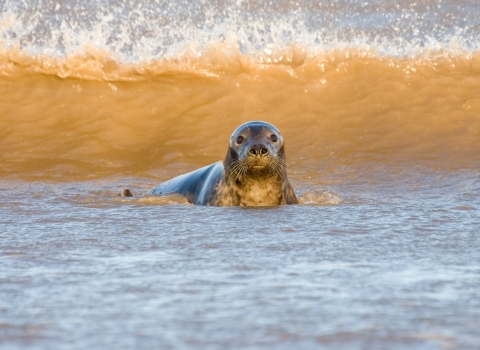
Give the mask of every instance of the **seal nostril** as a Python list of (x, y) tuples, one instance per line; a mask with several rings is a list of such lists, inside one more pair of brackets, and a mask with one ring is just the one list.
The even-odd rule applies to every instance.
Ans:
[(255, 155), (257, 154), (257, 152), (254, 148), (250, 148), (249, 151), (250, 154)]
[(262, 155), (264, 155), (270, 152), (268, 150), (265, 146), (264, 148), (262, 148), (260, 152), (261, 152)]

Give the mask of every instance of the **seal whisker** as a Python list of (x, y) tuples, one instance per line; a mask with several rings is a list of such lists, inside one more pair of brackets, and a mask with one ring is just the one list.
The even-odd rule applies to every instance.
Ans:
[(278, 158), (277, 164), (279, 168), (279, 171), (283, 172), (286, 171), (286, 166), (287, 168), (286, 161), (284, 159), (280, 158)]
[(237, 179), (243, 175), (243, 166), (240, 162), (235, 168), (232, 174), (235, 179)]
[(246, 173), (245, 166), (244, 162), (240, 160), (236, 160), (232, 162), (232, 167), (231, 165), (229, 173), (227, 176), (229, 177), (233, 176), (236, 179), (245, 174)]
[(281, 158), (273, 158), (270, 163), (269, 165), (270, 169), (270, 172), (275, 173), (276, 173), (281, 176), (282, 176), (284, 172), (286, 169), (286, 165), (285, 161)]
[(235, 173), (237, 166), (238, 168), (239, 160), (233, 160), (230, 165), (227, 172), (227, 177), (228, 177)]

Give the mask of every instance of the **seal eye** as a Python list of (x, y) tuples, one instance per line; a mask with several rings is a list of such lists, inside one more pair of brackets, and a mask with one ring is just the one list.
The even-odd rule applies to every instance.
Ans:
[(238, 144), (242, 144), (244, 141), (245, 140), (244, 136), (241, 135), (237, 137), (236, 142)]
[(278, 137), (274, 134), (273, 133), (270, 137), (270, 139), (272, 142), (276, 142), (278, 141)]

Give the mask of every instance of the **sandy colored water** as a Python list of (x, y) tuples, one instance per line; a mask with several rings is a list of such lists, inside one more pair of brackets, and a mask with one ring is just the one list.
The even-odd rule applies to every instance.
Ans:
[(135, 175), (178, 164), (205, 165), (224, 158), (230, 134), (241, 123), (251, 120), (265, 120), (277, 126), (284, 134), (293, 174), (316, 173), (337, 162), (378, 161), (392, 164), (405, 159), (407, 167), (433, 159), (433, 166), (453, 168), (469, 168), (478, 166), (480, 130), (480, 56), (468, 53), (439, 53), (411, 59), (394, 59), (359, 50), (338, 50), (312, 56), (298, 48), (273, 55), (268, 60), (245, 56), (222, 56), (215, 52), (204, 59), (157, 62), (131, 67), (110, 63), (111, 71), (106, 57), (78, 57), (56, 64), (54, 68), (45, 68), (47, 60), (28, 60), (15, 53), (4, 53), (3, 76), (0, 80), (3, 100), (0, 109), (2, 164), (1, 173), (7, 175), (73, 177), (123, 173)]

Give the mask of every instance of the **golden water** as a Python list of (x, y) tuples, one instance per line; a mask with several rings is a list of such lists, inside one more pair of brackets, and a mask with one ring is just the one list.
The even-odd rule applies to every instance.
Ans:
[(242, 122), (259, 119), (274, 123), (285, 136), (291, 174), (303, 174), (321, 172), (333, 162), (379, 161), (394, 164), (400, 160), (408, 160), (406, 166), (429, 160), (435, 166), (455, 169), (478, 166), (480, 150), (480, 60), (479, 54), (439, 52), (407, 59), (384, 57), (357, 49), (334, 50), (329, 52), (312, 54), (299, 47), (265, 57), (225, 54), (219, 49), (201, 58), (185, 57), (181, 59), (122, 65), (100, 54), (69, 58), (65, 60), (27, 57), (16, 52), (5, 52), (2, 56), (0, 87), (3, 96), (0, 108), (2, 175), (34, 176), (79, 179), (108, 174), (142, 174), (177, 163), (198, 166), (211, 163), (224, 157), (231, 132)]

